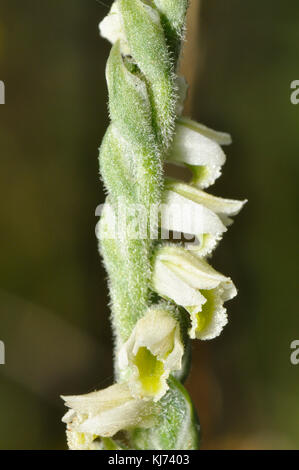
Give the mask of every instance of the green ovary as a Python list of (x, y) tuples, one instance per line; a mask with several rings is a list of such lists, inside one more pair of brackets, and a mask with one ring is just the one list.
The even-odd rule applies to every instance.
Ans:
[(199, 165), (198, 166), (192, 165), (187, 165), (191, 171), (193, 176), (192, 179), (191, 183), (196, 185), (201, 183), (207, 177), (209, 173), (207, 166), (203, 166)]
[(144, 393), (151, 395), (158, 393), (161, 385), (161, 377), (164, 371), (163, 362), (158, 360), (146, 347), (140, 347), (135, 357), (135, 361), (134, 362), (138, 369), (139, 373), (139, 380), (141, 383)]
[(202, 295), (206, 298), (206, 301), (202, 308), (201, 312), (196, 313), (197, 324), (196, 331), (198, 332), (202, 332), (210, 322), (212, 318), (215, 309), (216, 303), (215, 294), (213, 289), (211, 290), (202, 290), (200, 291)]

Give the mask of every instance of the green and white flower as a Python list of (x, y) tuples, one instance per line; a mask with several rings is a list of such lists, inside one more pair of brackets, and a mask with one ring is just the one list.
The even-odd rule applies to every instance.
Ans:
[(188, 244), (188, 249), (192, 250), (199, 256), (203, 257), (210, 254), (217, 244), (229, 225), (233, 222), (231, 217), (237, 214), (242, 208), (246, 201), (241, 201), (221, 198), (209, 194), (191, 185), (182, 182), (169, 180), (166, 184), (163, 208), (161, 212), (161, 225), (164, 230), (180, 232), (197, 236), (197, 243)]
[(85, 395), (71, 396), (62, 396), (65, 403), (70, 409), (63, 418), (63, 422), (67, 423), (67, 433), (69, 445), (73, 448), (79, 449), (82, 448), (101, 448), (99, 441), (102, 437), (111, 437), (121, 430), (126, 430), (136, 427), (147, 427), (152, 426), (154, 422), (155, 406), (152, 402), (134, 398), (127, 384), (121, 384), (117, 383), (103, 390), (90, 393)]
[(217, 178), (221, 175), (221, 169), (226, 159), (225, 155), (220, 145), (227, 145), (231, 143), (231, 137), (225, 133), (215, 131), (201, 124), (186, 118), (180, 118), (177, 122), (173, 144), (167, 159), (170, 163), (189, 167), (193, 175), (192, 183), (200, 188), (206, 188), (214, 183)]
[(233, 282), (228, 278), (214, 270), (205, 260), (198, 257), (181, 247), (165, 246), (158, 250), (154, 260), (153, 271), (153, 287), (155, 291), (163, 297), (171, 300), (183, 307), (190, 313), (192, 326), (189, 331), (190, 337), (205, 340), (214, 338), (218, 336), (227, 322), (227, 317), (226, 310), (223, 306), (224, 302), (231, 299), (236, 296), (237, 292)]
[(174, 317), (170, 309), (167, 309), (163, 306), (157, 306), (148, 310), (144, 317), (139, 320), (133, 330), (129, 339), (122, 348), (119, 354), (119, 366), (122, 373), (126, 375), (133, 396), (137, 398), (152, 399), (157, 402), (165, 393), (169, 388), (167, 382), (170, 373), (181, 369), (184, 350), (180, 332), (180, 326), (178, 321)]

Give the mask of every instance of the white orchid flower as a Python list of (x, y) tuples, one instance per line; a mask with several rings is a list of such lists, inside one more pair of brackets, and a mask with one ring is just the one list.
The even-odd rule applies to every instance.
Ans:
[(231, 144), (231, 138), (229, 134), (215, 131), (201, 124), (186, 118), (180, 118), (177, 122), (173, 145), (168, 157), (168, 162), (179, 165), (186, 165), (192, 170), (193, 176), (192, 183), (200, 188), (206, 188), (214, 183), (217, 178), (221, 175), (221, 168), (225, 162), (226, 158), (221, 146)]
[(241, 201), (221, 198), (209, 194), (191, 185), (177, 181), (168, 181), (166, 185), (164, 199), (164, 204), (161, 211), (161, 225), (164, 230), (180, 232), (197, 236), (197, 244), (188, 244), (188, 249), (193, 250), (199, 256), (207, 256), (214, 249), (224, 233), (227, 229), (226, 227), (232, 223), (231, 217), (237, 214), (242, 208), (246, 201)]
[(100, 22), (99, 27), (100, 35), (104, 38), (108, 40), (112, 45), (119, 40), (121, 52), (125, 55), (130, 55), (130, 50), (125, 33), (121, 15), (119, 9), (118, 3), (116, 0), (112, 5), (112, 6), (108, 15)]
[(136, 324), (129, 339), (123, 346), (119, 354), (119, 366), (122, 373), (127, 370), (127, 378), (133, 396), (140, 398), (158, 400), (165, 394), (168, 388), (167, 380), (171, 372), (181, 369), (184, 347), (181, 339), (180, 326), (177, 320), (173, 317), (172, 313), (163, 306), (158, 306), (149, 309), (145, 315)]
[(181, 247), (165, 246), (159, 249), (154, 260), (153, 271), (153, 287), (156, 292), (163, 297), (171, 300), (185, 308), (190, 313), (192, 326), (189, 331), (190, 338), (211, 339), (218, 336), (227, 322), (227, 317), (226, 310), (223, 306), (224, 302), (233, 298), (237, 293), (236, 289), (231, 279), (224, 276), (213, 269), (205, 260), (198, 257)]
[(63, 422), (67, 423), (67, 435), (70, 447), (79, 449), (88, 448), (93, 449), (100, 448), (100, 437), (113, 437), (118, 431), (130, 429), (134, 427), (148, 427), (153, 425), (154, 404), (151, 402), (134, 398), (127, 384), (123, 383), (121, 384), (117, 383), (103, 390), (90, 393), (85, 395), (71, 396), (62, 396), (66, 406), (70, 408), (63, 418)]

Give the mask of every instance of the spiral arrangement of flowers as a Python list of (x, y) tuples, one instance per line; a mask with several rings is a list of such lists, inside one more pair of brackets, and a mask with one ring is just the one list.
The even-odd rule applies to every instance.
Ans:
[[(100, 24), (100, 33), (113, 44), (107, 65), (106, 73), (109, 95), (109, 110), (111, 121), (100, 148), (100, 172), (108, 195), (97, 230), (100, 249), (108, 274), (115, 348), (115, 384), (103, 390), (80, 396), (63, 397), (69, 409), (66, 415), (68, 445), (72, 449), (196, 449), (199, 445), (199, 424), (190, 398), (182, 384), (186, 377), (190, 366), (190, 339), (208, 340), (218, 336), (227, 322), (227, 313), (224, 304), (238, 293), (231, 279), (214, 270), (206, 261), (245, 202), (217, 197), (203, 191), (220, 176), (225, 155), (221, 147), (232, 142), (228, 134), (214, 131), (181, 115), (187, 88), (184, 78), (177, 75), (178, 65), (184, 34), (187, 0), (116, 0), (107, 16)], [(193, 173), (190, 183), (165, 177), (164, 170), (166, 162), (187, 168)], [(175, 243), (166, 236), (171, 232), (178, 235)]]

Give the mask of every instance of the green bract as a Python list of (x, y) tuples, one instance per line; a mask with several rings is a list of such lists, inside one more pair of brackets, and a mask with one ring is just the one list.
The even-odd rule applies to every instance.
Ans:
[(162, 25), (163, 25), (165, 34), (166, 40), (169, 46), (170, 52), (173, 54), (174, 60), (177, 60), (181, 49), (182, 39), (185, 23), (185, 17), (188, 6), (189, 0), (176, 1), (170, 0), (153, 0), (155, 5), (160, 12)]
[(174, 126), (176, 101), (175, 94), (173, 66), (167, 46), (163, 28), (161, 22), (159, 12), (147, 4), (138, 0), (120, 0), (120, 9), (124, 24), (124, 28), (130, 48), (131, 54), (139, 68), (145, 77), (148, 89), (151, 106), (153, 125), (158, 141), (162, 144), (166, 144), (171, 135)]
[(169, 382), (170, 389), (160, 401), (161, 407), (158, 419), (156, 425), (146, 429), (137, 429), (130, 433), (130, 439), (136, 449), (173, 450), (196, 450), (199, 446), (199, 425), (196, 413), (190, 398), (183, 386), (173, 378)]

